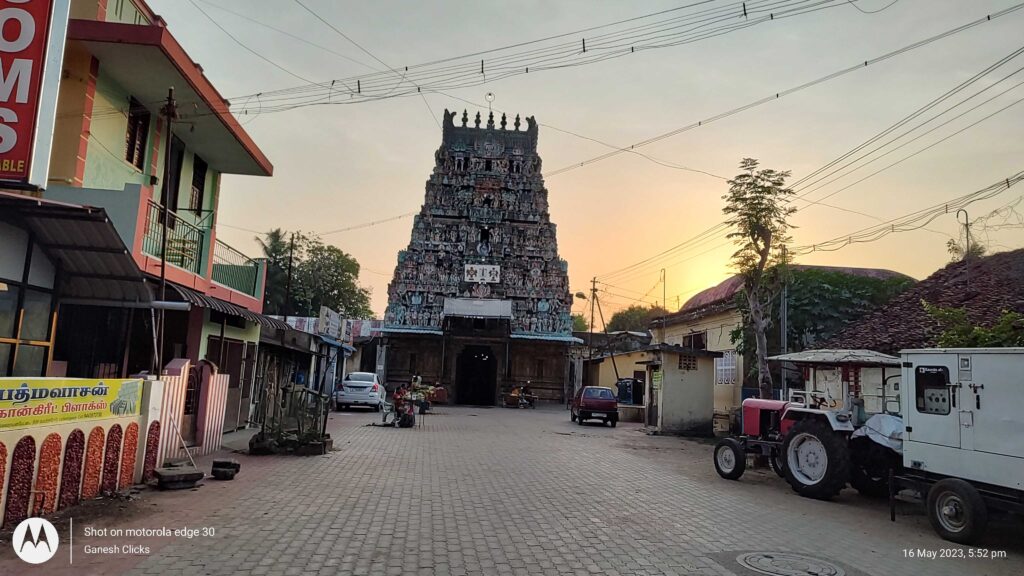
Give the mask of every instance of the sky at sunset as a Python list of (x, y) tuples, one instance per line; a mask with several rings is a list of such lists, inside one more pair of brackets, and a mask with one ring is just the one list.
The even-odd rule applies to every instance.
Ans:
[[(567, 132), (623, 147), (785, 90), (1017, 4), (1014, 0), (901, 0), (878, 13), (865, 13), (850, 4), (766, 23), (690, 44), (651, 50), (585, 66), (537, 72), (437, 94), (242, 116), (243, 124), (276, 167), (273, 178), (230, 176), (223, 178), (218, 237), (253, 256), (260, 254), (251, 233), (277, 227), (321, 233), (419, 211), (441, 136), (438, 125), (444, 108), (477, 110), (454, 97), (484, 104), (484, 94), (495, 93), (494, 108), (540, 121), (539, 147), (545, 174), (607, 152), (610, 148)], [(744, 157), (758, 158), (764, 167), (792, 171), (794, 181), (833, 160), (1020, 47), (1024, 38), (1023, 9), (923, 47), (741, 113), (643, 147), (641, 151), (666, 164), (681, 165), (711, 174), (668, 167), (629, 153), (545, 178), (552, 221), (557, 224), (560, 256), (569, 262), (571, 291), (588, 291), (591, 277), (606, 278), (601, 299), (606, 315), (638, 301), (668, 300), (670, 309), (728, 276), (730, 248), (720, 235), (627, 274), (605, 275), (660, 253), (720, 222), (725, 182)], [(304, 0), (308, 6), (392, 68), (514, 44), (677, 7), (694, 1), (541, 1), (421, 2)], [(303, 77), (325, 82), (366, 72), (381, 65), (290, 0), (148, 0), (194, 60), (236, 107), (250, 94), (300, 85), (296, 79), (242, 48), (196, 9), (196, 4), (251, 49)], [(926, 151), (824, 200), (831, 206), (796, 203), (794, 245), (819, 243), (980, 189), (1024, 170), (1024, 105), (1014, 106)], [(887, 268), (921, 279), (949, 261), (945, 240), (958, 234), (954, 213), (936, 218), (926, 229), (894, 234), (875, 242), (801, 256), (800, 263)], [(372, 310), (382, 316), (397, 252), (409, 243), (412, 219), (408, 217), (322, 238), (356, 257), (362, 266), (360, 282), (372, 291)], [(819, 199), (1024, 97), (1024, 71), (987, 96), (992, 101), (868, 167), (822, 187), (807, 198)], [(1024, 247), (1024, 229), (994, 217), (976, 231), (993, 251)], [(967, 209), (972, 219), (1007, 205), (1024, 194), (1024, 183)], [(974, 89), (992, 84), (1024, 66), (1023, 55), (981, 80)], [(314, 47), (227, 12), (220, 7), (287, 31), (331, 50)], [(892, 0), (859, 0), (856, 5), (868, 12), (886, 7)], [(738, 3), (719, 0), (700, 9)], [(667, 271), (664, 288), (658, 281), (663, 266)]]

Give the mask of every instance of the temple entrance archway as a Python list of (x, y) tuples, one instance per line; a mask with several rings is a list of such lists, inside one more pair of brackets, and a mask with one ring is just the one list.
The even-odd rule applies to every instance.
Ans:
[(479, 405), (494, 405), (496, 400), (496, 393), (497, 361), (495, 353), (490, 346), (472, 345), (464, 348), (457, 358), (456, 373), (456, 392), (455, 399), (458, 404)]

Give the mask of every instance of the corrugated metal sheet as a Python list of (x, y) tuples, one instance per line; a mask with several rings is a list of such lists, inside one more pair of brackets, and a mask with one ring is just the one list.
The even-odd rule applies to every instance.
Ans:
[(267, 328), (280, 329), (287, 329), (291, 328), (284, 322), (252, 311), (245, 308), (217, 298), (212, 297), (173, 283), (168, 283), (167, 287), (172, 289), (182, 300), (190, 303), (195, 306), (206, 308), (230, 315), (238, 316)]
[(810, 350), (769, 357), (768, 360), (790, 362), (797, 364), (841, 364), (871, 366), (900, 366), (900, 358), (865, 349), (846, 350), (836, 349), (821, 349), (819, 350)]
[(103, 209), (50, 201), (18, 194), (0, 192), (0, 215), (15, 222), (20, 222), (31, 231), (36, 242), (61, 273), (62, 280), (61, 297), (73, 298), (138, 302), (150, 302), (153, 298), (143, 282), (143, 275)]

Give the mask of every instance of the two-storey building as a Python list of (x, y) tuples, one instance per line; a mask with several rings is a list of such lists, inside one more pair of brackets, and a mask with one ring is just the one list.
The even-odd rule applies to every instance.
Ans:
[[(151, 369), (158, 357), (163, 365), (175, 358), (210, 361), (231, 377), (224, 426), (228, 430), (246, 424), (253, 399), (251, 393), (261, 326), (276, 327), (280, 324), (262, 315), (266, 262), (246, 256), (217, 238), (218, 204), (224, 175), (272, 176), (273, 166), (230, 112), (228, 103), (173, 36), (164, 21), (141, 0), (71, 0), (48, 182), (43, 195), (46, 199), (104, 208), (152, 291), (156, 305), (63, 306), (60, 313), (54, 359), (68, 375), (112, 377)], [(177, 114), (168, 127), (164, 109), (172, 87)], [(195, 412), (198, 393), (186, 394), (185, 416)], [(163, 314), (163, 331), (155, 330)], [(162, 337), (159, 354), (153, 349)]]

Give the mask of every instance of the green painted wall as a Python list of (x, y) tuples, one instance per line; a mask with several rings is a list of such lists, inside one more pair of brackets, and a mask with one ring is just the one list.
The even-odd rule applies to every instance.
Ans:
[[(131, 95), (103, 73), (102, 62), (96, 88), (94, 109), (106, 111), (92, 118), (83, 187), (113, 190), (123, 190), (126, 184), (150, 185), (150, 176), (156, 175), (159, 182), (163, 180), (165, 135), (161, 135), (155, 175), (151, 173), (154, 138), (158, 135), (156, 129), (158, 110), (150, 109), (151, 116), (144, 170), (139, 170), (125, 159), (125, 151), (129, 103)], [(186, 220), (197, 224), (205, 219), (209, 226), (210, 219), (208, 214), (195, 215), (187, 210), (190, 197), (195, 154), (186, 147), (179, 183), (178, 204), (169, 208), (178, 212)], [(202, 209), (206, 211), (216, 210), (220, 174), (211, 166), (207, 171)], [(155, 198), (159, 199), (160, 185), (158, 181), (154, 191)], [(119, 113), (105, 112), (115, 108)]]
[(131, 251), (138, 223), (137, 218), (140, 209), (139, 204), (142, 198), (142, 193), (139, 185), (129, 185), (124, 189), (111, 190), (106, 189), (81, 188), (62, 185), (50, 185), (45, 192), (45, 197), (50, 200), (94, 206), (103, 207), (125, 245)]
[[(251, 322), (246, 322), (247, 329), (240, 329), (229, 325), (225, 326), (224, 333), (225, 338), (239, 340), (252, 343), (258, 343), (260, 335), (260, 329), (259, 325)], [(206, 358), (209, 336), (215, 336), (219, 337), (221, 328), (220, 324), (211, 322), (209, 309), (203, 309), (204, 319), (199, 347), (199, 358)]]
[[(106, 111), (95, 115), (91, 123), (83, 187), (116, 190), (122, 190), (126, 184), (148, 184), (148, 175), (139, 170), (125, 159), (127, 124), (127, 116), (129, 105), (129, 94), (102, 74), (102, 70), (97, 80), (94, 109)], [(155, 128), (151, 122), (149, 140)], [(121, 113), (105, 112), (114, 108)], [(149, 167), (149, 153), (145, 165)]]
[[(110, 213), (121, 236), (129, 247), (135, 230), (138, 205), (138, 186), (149, 186), (151, 181), (154, 139), (158, 136), (156, 127), (158, 111), (150, 108), (151, 116), (144, 169), (140, 170), (125, 159), (125, 151), (129, 104), (131, 95), (104, 73), (101, 64), (96, 88), (95, 109), (104, 111), (115, 109), (120, 113), (105, 112), (94, 116), (91, 124), (83, 186), (80, 193), (64, 190), (47, 195), (62, 200), (103, 206)], [(189, 211), (195, 154), (186, 147), (179, 181), (178, 202), (171, 209), (178, 213), (180, 218), (205, 230), (205, 245), (199, 270), (207, 271), (212, 253), (209, 249), (214, 221), (212, 213), (218, 206), (220, 173), (212, 167), (207, 169), (201, 213)], [(165, 135), (160, 135), (156, 169), (157, 183), (154, 187), (154, 200), (159, 201), (164, 165)]]

